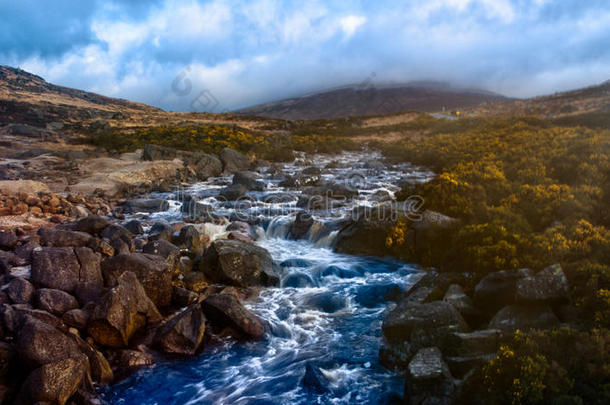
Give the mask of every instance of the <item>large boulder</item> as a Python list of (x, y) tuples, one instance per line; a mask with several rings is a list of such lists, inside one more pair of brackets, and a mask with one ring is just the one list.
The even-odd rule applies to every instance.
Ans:
[(102, 272), (107, 286), (110, 287), (114, 286), (121, 275), (127, 272), (133, 272), (137, 277), (151, 301), (158, 307), (168, 306), (171, 302), (172, 290), (172, 270), (163, 259), (156, 255), (140, 253), (124, 253), (108, 259), (102, 263)]
[(69, 337), (51, 325), (26, 314), (23, 318), (23, 324), (17, 335), (16, 344), (16, 349), (19, 355), (20, 359), (29, 365), (38, 366), (59, 361), (65, 359), (70, 358), (79, 359), (83, 356), (74, 340)]
[(186, 249), (194, 255), (197, 256), (201, 256), (204, 251), (204, 246), (202, 236), (194, 225), (187, 225), (182, 228), (179, 233), (176, 243), (181, 247)]
[(76, 309), (79, 307), (78, 301), (71, 295), (61, 290), (47, 289), (43, 288), (36, 291), (35, 298), (36, 307), (40, 309), (61, 317), (65, 312)]
[(243, 306), (234, 295), (222, 294), (213, 294), (207, 297), (202, 303), (202, 307), (206, 317), (215, 329), (219, 330), (228, 327), (237, 333), (239, 337), (257, 339), (262, 339), (265, 335), (265, 324), (254, 314)]
[(239, 171), (234, 174), (232, 181), (232, 184), (238, 184), (244, 186), (247, 190), (254, 191), (263, 191), (266, 187), (264, 183), (259, 180), (259, 176), (257, 173), (249, 171)]
[(144, 289), (133, 272), (127, 271), (118, 277), (116, 287), (112, 288), (102, 299), (102, 303), (97, 305), (94, 309), (88, 324), (87, 330), (96, 342), (104, 346), (119, 348), (127, 346), (133, 334), (150, 322), (157, 322), (161, 320), (161, 316), (153, 302), (148, 297)]
[(68, 400), (77, 390), (82, 381), (86, 378), (88, 367), (86, 358), (77, 359), (67, 358), (52, 363), (46, 364), (34, 370), (28, 377), (22, 386), (17, 403), (27, 404), (30, 403), (48, 403), (60, 405), (66, 404)]
[(200, 305), (195, 304), (183, 310), (169, 319), (158, 331), (155, 340), (156, 344), (166, 353), (184, 355), (194, 355), (202, 342), (205, 330), (205, 317)]
[(94, 237), (88, 233), (77, 231), (64, 230), (56, 228), (46, 228), (44, 227), (39, 229), (38, 233), (40, 237), (40, 243), (42, 246), (53, 247), (75, 247), (90, 246), (93, 242)]
[(516, 294), (515, 298), (518, 303), (540, 303), (544, 302), (549, 303), (565, 303), (569, 302), (569, 287), (567, 279), (559, 263), (546, 268), (532, 276), (524, 278), (518, 281), (516, 288)]
[(531, 276), (532, 272), (528, 269), (520, 269), (518, 270), (508, 270), (491, 273), (486, 276), (475, 286), (474, 295), (474, 301), (478, 308), (484, 311), (489, 315), (492, 315), (502, 308), (513, 303), (515, 299), (516, 287), (519, 280)]
[(149, 144), (144, 146), (142, 157), (145, 160), (172, 160), (177, 158), (183, 161), (184, 164), (195, 173), (197, 178), (201, 180), (206, 180), (210, 177), (219, 176), (222, 171), (222, 162), (215, 156), (198, 152), (184, 151), (172, 148)]
[(385, 337), (389, 343), (400, 343), (404, 341), (409, 341), (414, 351), (424, 347), (432, 346), (445, 347), (448, 343), (450, 336), (456, 332), (469, 332), (469, 327), (455, 307), (445, 301), (435, 301), (422, 304), (408, 303), (401, 303), (387, 315), (383, 321), (382, 330)]
[(228, 175), (234, 173), (238, 171), (247, 171), (250, 167), (250, 161), (249, 157), (239, 152), (229, 148), (224, 148), (219, 155), (221, 161), (223, 165), (223, 173)]
[(524, 331), (531, 329), (550, 329), (559, 325), (559, 320), (548, 305), (535, 305), (527, 304), (525, 305), (510, 305), (503, 308), (492, 318), (489, 324), (489, 329), (498, 329), (509, 336), (517, 329)]
[(13, 303), (18, 304), (27, 304), (31, 302), (34, 295), (35, 289), (31, 283), (27, 280), (17, 277), (19, 278), (15, 278), (9, 282), (6, 289), (6, 293)]
[(81, 282), (96, 284), (100, 284), (102, 280), (100, 268), (100, 255), (93, 252), (90, 248), (45, 248), (35, 249), (32, 253), (31, 282), (42, 287), (62, 290), (71, 293), (76, 289), (77, 285)]
[(259, 286), (271, 286), (278, 285), (279, 279), (274, 269), (274, 263), (268, 251), (258, 246), (234, 240), (218, 240), (213, 242), (206, 252), (199, 265), (200, 270), (212, 281), (229, 284), (240, 287)]
[(483, 320), (482, 313), (474, 305), (472, 300), (463, 290), (458, 284), (451, 284), (448, 288), (443, 299), (444, 301), (448, 302), (455, 307), (470, 325), (477, 325)]
[(436, 347), (421, 348), (415, 355), (409, 364), (407, 380), (405, 386), (405, 398), (408, 398), (410, 404), (444, 404), (451, 405), (454, 401), (455, 383), (447, 365), (443, 360), (441, 351)]
[(110, 222), (107, 218), (98, 216), (88, 216), (77, 221), (75, 225), (75, 230), (88, 233), (92, 235), (99, 235), (104, 229), (110, 225)]
[(219, 176), (222, 172), (222, 164), (221, 160), (217, 157), (209, 154), (198, 153), (198, 158), (194, 164), (190, 166), (195, 171), (196, 175), (199, 180), (206, 180), (210, 177), (215, 177)]

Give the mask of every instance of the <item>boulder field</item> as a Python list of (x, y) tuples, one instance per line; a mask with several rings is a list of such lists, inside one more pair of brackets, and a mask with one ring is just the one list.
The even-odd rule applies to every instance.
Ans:
[[(192, 356), (230, 336), (240, 340), (264, 339), (269, 327), (240, 302), (259, 286), (277, 285), (276, 265), (266, 250), (245, 241), (222, 239), (213, 242), (195, 226), (184, 224), (153, 224), (145, 234), (142, 225), (133, 221), (122, 224), (108, 217), (90, 216), (73, 222), (41, 228), (34, 234), (18, 235), (11, 231), (0, 232), (0, 403), (96, 404), (96, 387), (124, 378), (134, 371), (167, 356)], [(235, 223), (234, 229), (249, 227), (243, 223)]]

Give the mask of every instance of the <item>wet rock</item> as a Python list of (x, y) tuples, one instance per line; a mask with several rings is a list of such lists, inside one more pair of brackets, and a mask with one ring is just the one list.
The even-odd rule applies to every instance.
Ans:
[(247, 188), (240, 184), (231, 184), (220, 191), (219, 196), (229, 201), (234, 201), (239, 199), (245, 196), (247, 192)]
[(77, 309), (79, 306), (75, 297), (63, 291), (43, 288), (36, 291), (35, 298), (35, 302), (36, 308), (43, 310), (58, 316), (62, 316), (66, 312), (70, 310)]
[(133, 272), (127, 271), (118, 277), (116, 287), (112, 288), (95, 308), (88, 323), (87, 331), (94, 339), (98, 343), (104, 346), (119, 348), (126, 346), (134, 333), (150, 322), (156, 322), (160, 320), (161, 316), (153, 302), (148, 297), (144, 289)]
[(304, 306), (328, 313), (335, 313), (346, 307), (346, 302), (345, 298), (328, 292), (323, 292), (310, 295), (305, 298), (303, 302)]
[(108, 361), (103, 354), (96, 349), (78, 336), (74, 335), (71, 337), (74, 339), (82, 353), (88, 358), (89, 364), (89, 373), (94, 382), (104, 384), (108, 384), (112, 382), (114, 378), (114, 374)]
[(452, 404), (454, 400), (455, 385), (447, 364), (443, 361), (442, 354), (439, 348), (435, 347), (421, 348), (415, 355), (409, 364), (408, 369), (409, 373), (405, 387), (405, 398), (409, 398), (409, 404)]
[(383, 338), (380, 349), (379, 356), (380, 364), (389, 369), (397, 373), (404, 374), (408, 367), (409, 362), (412, 358), (414, 354), (411, 344), (407, 341), (389, 343), (387, 339)]
[(137, 277), (151, 301), (158, 307), (163, 307), (168, 306), (171, 302), (172, 287), (171, 283), (172, 279), (172, 270), (164, 261), (159, 260), (159, 256), (141, 253), (129, 253), (125, 254), (121, 254), (106, 260), (102, 263), (102, 271), (107, 287), (114, 286), (121, 275), (127, 272), (133, 272)]
[(117, 369), (123, 373), (121, 374), (128, 374), (133, 371), (139, 368), (146, 367), (154, 364), (154, 360), (151, 354), (136, 350), (120, 350), (115, 361), (117, 364)]
[(285, 288), (287, 287), (298, 288), (303, 288), (316, 287), (317, 284), (310, 275), (303, 273), (291, 273), (282, 279), (281, 285)]
[(265, 335), (265, 327), (262, 321), (254, 314), (243, 306), (234, 295), (224, 294), (212, 294), (205, 299), (202, 303), (202, 307), (206, 317), (215, 328), (224, 328), (229, 327), (239, 334), (240, 336), (255, 339), (262, 339)]
[(29, 315), (24, 315), (23, 326), (18, 332), (16, 343), (16, 349), (19, 354), (20, 358), (28, 364), (38, 366), (59, 361), (70, 358), (79, 359), (83, 357), (75, 341), (54, 327)]
[(200, 305), (196, 304), (180, 312), (172, 317), (159, 329), (155, 338), (156, 344), (166, 353), (182, 355), (194, 355), (200, 346), (202, 342), (205, 330), (205, 317)]
[(196, 256), (202, 255), (204, 251), (204, 247), (201, 235), (198, 231), (195, 226), (191, 225), (187, 225), (181, 229), (176, 242), (179, 246), (188, 250)]
[(382, 330), (385, 337), (390, 343), (409, 341), (415, 350), (424, 347), (432, 346), (445, 347), (451, 334), (455, 332), (469, 332), (469, 327), (458, 311), (449, 303), (442, 301), (436, 301), (424, 304), (406, 303), (401, 303), (387, 315), (383, 321)]
[(248, 171), (239, 171), (234, 174), (232, 181), (232, 184), (236, 184), (244, 186), (247, 190), (254, 191), (264, 191), (266, 187), (265, 183), (259, 180), (259, 177), (257, 173)]
[(364, 168), (368, 169), (377, 170), (384, 170), (387, 168), (386, 167), (382, 162), (375, 160), (370, 160), (366, 162), (365, 161)]
[(511, 334), (518, 329), (524, 331), (531, 329), (549, 329), (559, 325), (559, 321), (548, 305), (510, 305), (501, 309), (489, 322), (489, 329), (498, 329), (507, 334)]
[(143, 253), (155, 255), (167, 258), (172, 255), (176, 257), (180, 250), (178, 247), (164, 239), (152, 241), (144, 245), (142, 251)]
[(296, 215), (295, 219), (290, 228), (290, 237), (295, 240), (302, 239), (306, 236), (312, 226), (314, 222), (313, 218), (310, 213), (304, 212), (300, 212)]
[(305, 367), (305, 371), (303, 376), (301, 380), (301, 385), (306, 389), (318, 394), (322, 394), (329, 391), (328, 387), (329, 383), (326, 377), (322, 373), (318, 367), (309, 363)]
[(223, 172), (226, 174), (230, 174), (234, 173), (238, 171), (244, 171), (250, 169), (250, 159), (245, 155), (239, 152), (229, 148), (224, 148), (219, 155), (221, 161), (223, 165)]
[(79, 329), (85, 329), (89, 318), (89, 314), (85, 311), (80, 309), (73, 309), (65, 312), (62, 317), (62, 321), (67, 325)]
[(395, 300), (400, 296), (402, 289), (395, 283), (388, 282), (383, 284), (368, 284), (359, 287), (356, 294), (356, 300), (359, 304), (369, 308), (377, 306), (388, 301)]
[(516, 294), (515, 298), (517, 303), (532, 303), (536, 302), (556, 303), (565, 303), (569, 302), (569, 288), (567, 279), (559, 263), (546, 268), (532, 276), (524, 278), (519, 280), (516, 287)]
[(144, 229), (140, 221), (136, 220), (131, 220), (123, 225), (125, 229), (129, 231), (131, 234), (136, 235), (140, 235), (144, 233)]
[(92, 235), (99, 235), (104, 229), (110, 225), (108, 218), (97, 216), (90, 216), (85, 218), (78, 220), (75, 225), (75, 230), (88, 233)]
[(474, 301), (478, 308), (484, 311), (490, 315), (496, 313), (499, 309), (504, 307), (513, 303), (515, 299), (516, 288), (518, 281), (533, 274), (530, 269), (520, 269), (518, 270), (509, 270), (492, 273), (486, 276), (475, 286), (474, 297)]
[(44, 365), (32, 372), (24, 383), (18, 398), (18, 402), (25, 403), (49, 403), (61, 405), (66, 404), (69, 398), (74, 394), (85, 377), (87, 372), (87, 365), (85, 359), (76, 359), (68, 358)]
[(163, 199), (133, 199), (125, 202), (123, 206), (126, 212), (131, 213), (137, 213), (141, 212), (150, 213), (166, 211), (169, 209), (169, 202)]
[(18, 304), (27, 304), (31, 302), (35, 291), (35, 289), (32, 284), (28, 281), (24, 279), (20, 278), (16, 278), (11, 280), (6, 289), (6, 293), (13, 303)]
[(199, 268), (211, 281), (229, 284), (241, 287), (258, 286), (272, 286), (279, 284), (279, 279), (274, 269), (274, 263), (268, 251), (258, 246), (241, 242), (234, 240), (217, 240), (210, 245), (200, 263)]

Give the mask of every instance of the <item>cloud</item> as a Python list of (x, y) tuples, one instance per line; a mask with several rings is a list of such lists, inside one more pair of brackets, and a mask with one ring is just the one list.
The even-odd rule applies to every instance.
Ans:
[[(68, 1), (0, 0), (0, 63), (20, 66), (57, 83), (139, 101), (173, 110), (216, 108), (231, 109), (345, 84), (362, 82), (374, 72), (374, 82), (405, 82), (413, 80), (438, 79), (502, 92), (512, 96), (532, 96), (607, 81), (610, 70), (610, 7), (605, 0), (551, 2), (544, 0), (414, 0), (398, 3), (391, 0), (342, 2), (338, 0), (301, 2), (273, 0), (168, 0), (123, 2), (92, 0), (88, 2)], [(180, 96), (171, 85), (182, 71), (191, 85), (189, 94)], [(218, 103), (193, 103), (200, 94)]]

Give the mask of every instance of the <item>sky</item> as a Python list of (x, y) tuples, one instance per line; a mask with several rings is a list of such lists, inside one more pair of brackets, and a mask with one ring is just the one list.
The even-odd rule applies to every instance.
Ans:
[(39, 75), (53, 83), (145, 103), (173, 111), (226, 111), (348, 84), (377, 84), (432, 80), (485, 89), (514, 97), (530, 97), (597, 84), (610, 79), (610, 0), (389, 0), (363, 1), (191, 0), (87, 0), (0, 0), (0, 64), (18, 67)]

